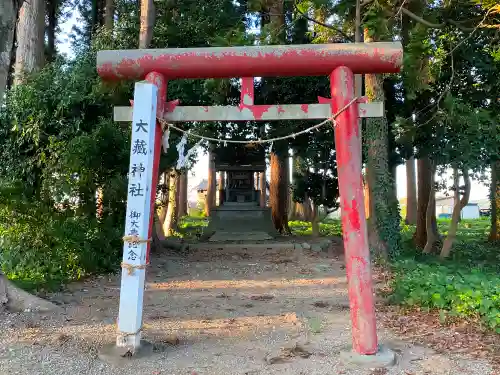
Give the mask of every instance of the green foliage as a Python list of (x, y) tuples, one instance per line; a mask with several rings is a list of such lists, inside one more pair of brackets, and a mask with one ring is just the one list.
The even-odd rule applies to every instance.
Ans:
[(378, 41), (388, 39), (390, 32), (390, 25), (389, 23), (390, 19), (386, 15), (385, 5), (383, 0), (381, 1), (376, 0), (371, 3), (366, 9), (364, 13), (363, 20), (363, 28), (368, 30), (368, 34), (374, 41)]
[[(72, 61), (58, 61), (48, 65), (24, 84), (15, 87), (7, 94), (6, 105), (0, 112), (0, 156), (3, 161), (0, 171), (0, 266), (7, 276), (28, 288), (55, 288), (66, 282), (80, 278), (91, 273), (112, 270), (119, 261), (122, 244), (120, 239), (124, 224), (126, 187), (129, 155), (129, 130), (112, 122), (111, 116), (113, 104), (125, 104), (130, 95), (130, 85), (104, 85), (98, 77), (95, 68), (95, 52), (90, 50), (80, 54)], [(97, 218), (96, 191), (103, 190), (103, 201)]]
[(3, 186), (0, 190), (0, 263), (2, 272), (17, 284), (27, 289), (57, 289), (69, 281), (76, 280), (95, 272), (104, 272), (116, 269), (121, 251), (121, 228), (109, 217), (98, 221), (95, 217), (75, 216), (71, 211), (55, 212), (51, 207), (35, 202), (28, 202), (19, 194), (21, 189)]
[[(393, 302), (409, 306), (420, 306), (432, 309), (440, 309), (442, 317), (474, 318), (479, 317), (486, 326), (500, 334), (500, 283), (498, 276), (500, 269), (500, 255), (497, 247), (484, 242), (488, 232), (489, 221), (485, 220), (461, 220), (457, 234), (458, 240), (452, 252), (452, 258), (443, 262), (439, 261), (433, 256), (415, 255), (415, 250), (411, 244), (411, 236), (414, 230), (411, 226), (403, 226), (406, 248), (401, 257), (393, 261), (392, 265), (395, 276), (392, 282), (392, 291), (391, 298)], [(438, 224), (441, 230), (448, 227), (448, 221), (439, 219)]]
[(303, 202), (305, 196), (307, 195), (316, 205), (335, 210), (339, 207), (339, 203), (337, 202), (339, 194), (338, 180), (336, 176), (326, 175), (322, 173), (314, 173), (310, 172), (305, 177), (296, 174), (294, 175), (293, 194), (294, 201), (299, 202)]
[(483, 270), (476, 268), (471, 269), (458, 266), (448, 266), (436, 264), (427, 264), (409, 260), (397, 262), (394, 269), (397, 275), (393, 282), (393, 301), (410, 306), (417, 305), (446, 311), (452, 317), (481, 317), (488, 327), (500, 334), (500, 283), (498, 279), (498, 275), (492, 272), (488, 273)]
[[(342, 236), (342, 229), (340, 220), (335, 220), (329, 219), (319, 224), (320, 231), (320, 235), (323, 236), (333, 237), (334, 236)], [(294, 235), (305, 236), (312, 235), (312, 226), (310, 222), (298, 221), (290, 221), (289, 226), (292, 231)]]

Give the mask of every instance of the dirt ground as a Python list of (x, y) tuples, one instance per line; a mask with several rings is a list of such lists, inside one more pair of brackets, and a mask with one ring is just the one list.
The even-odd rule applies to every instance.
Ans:
[(120, 278), (118, 274), (72, 284), (63, 292), (50, 295), (51, 300), (62, 305), (59, 313), (47, 315), (31, 312), (4, 314), (0, 320), (0, 374), (83, 374), (252, 375), (276, 374), (305, 375), (367, 374), (377, 375), (458, 374), (497, 375), (487, 359), (476, 359), (463, 355), (440, 354), (429, 348), (405, 341), (392, 331), (379, 327), (379, 341), (397, 353), (397, 365), (388, 369), (348, 368), (339, 362), (339, 352), (349, 346), (351, 340), (345, 269), (338, 238), (328, 253), (285, 251), (214, 251), (199, 250), (178, 254), (153, 254), (147, 277), (144, 317), (144, 338), (153, 343), (155, 350), (150, 358), (126, 360), (117, 368), (98, 359), (97, 354), (102, 345), (115, 341)]

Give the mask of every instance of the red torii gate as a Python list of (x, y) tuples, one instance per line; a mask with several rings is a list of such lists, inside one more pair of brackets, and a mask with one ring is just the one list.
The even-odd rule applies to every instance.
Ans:
[[(142, 312), (145, 266), (148, 261), (149, 242), (152, 232), (153, 213), (160, 155), (162, 130), (155, 117), (169, 122), (182, 121), (238, 121), (251, 120), (262, 121), (292, 119), (321, 119), (328, 118), (351, 103), (336, 119), (335, 137), (343, 231), (351, 317), (353, 352), (362, 361), (370, 361), (380, 354), (377, 339), (372, 281), (362, 185), (361, 162), (361, 143), (358, 117), (383, 117), (383, 103), (367, 103), (362, 100), (354, 101), (354, 74), (395, 73), (401, 69), (403, 53), (401, 43), (376, 43), (233, 47), (108, 51), (99, 51), (97, 57), (98, 74), (105, 80), (144, 79), (151, 84), (136, 83), (133, 113), (131, 107), (115, 107), (115, 121), (134, 121), (129, 176), (129, 188), (122, 279), (116, 348), (136, 351), (141, 345)], [(320, 104), (254, 105), (253, 76), (307, 76), (330, 75), (332, 99), (319, 98)], [(241, 102), (239, 106), (177, 106), (178, 102), (167, 102), (167, 80), (185, 78), (228, 78), (242, 77)], [(135, 179), (139, 161), (145, 172)], [(142, 129), (145, 133), (143, 139), (138, 138)], [(148, 194), (139, 195), (144, 189)]]

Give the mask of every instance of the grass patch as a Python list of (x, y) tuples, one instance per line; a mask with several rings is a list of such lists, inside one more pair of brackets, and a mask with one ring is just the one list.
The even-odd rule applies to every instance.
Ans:
[[(463, 220), (459, 224), (456, 242), (453, 247), (450, 259), (442, 261), (434, 255), (426, 255), (414, 248), (410, 238), (415, 229), (410, 226), (403, 226), (404, 248), (400, 257), (393, 260), (391, 265), (395, 276), (392, 281), (390, 298), (392, 302), (408, 306), (418, 306), (426, 308), (439, 310), (443, 323), (449, 318), (478, 318), (483, 325), (500, 334), (500, 249), (497, 245), (486, 242), (490, 226), (489, 221), (484, 219)], [(438, 224), (441, 234), (446, 236), (449, 225), (449, 220), (439, 220)]]
[[(342, 236), (342, 229), (340, 220), (330, 219), (332, 220), (326, 220), (319, 224), (320, 234), (322, 236)], [(299, 236), (308, 236), (312, 235), (312, 227), (310, 222), (298, 221), (290, 221), (289, 226), (293, 234)]]

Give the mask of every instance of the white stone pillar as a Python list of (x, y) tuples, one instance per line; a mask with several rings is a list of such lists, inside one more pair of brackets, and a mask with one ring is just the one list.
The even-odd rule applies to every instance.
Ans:
[(157, 89), (155, 85), (144, 82), (137, 82), (135, 86), (130, 160), (125, 232), (123, 252), (122, 273), (118, 322), (118, 336), (116, 342), (117, 347), (128, 348), (134, 351), (140, 347), (143, 312), (143, 300), (145, 283), (147, 246), (149, 241), (148, 234), (151, 224), (151, 189), (157, 189), (153, 184), (153, 165), (155, 145), (155, 134), (157, 103)]

